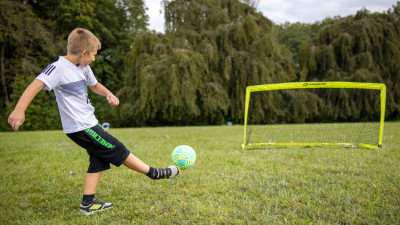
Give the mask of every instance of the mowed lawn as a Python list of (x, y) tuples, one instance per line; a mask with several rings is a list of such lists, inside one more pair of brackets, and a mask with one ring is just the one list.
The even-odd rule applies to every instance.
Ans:
[(175, 146), (184, 144), (192, 146), (197, 153), (197, 161), (192, 168), (184, 171), (175, 179), (154, 181), (145, 176), (121, 166), (120, 168), (113, 167), (104, 173), (95, 198), (104, 201), (111, 201), (115, 204), (113, 209), (88, 216), (81, 215), (77, 210), (83, 194), (84, 180), (88, 164), (88, 156), (85, 151), (75, 144), (61, 131), (13, 132), (0, 133), (0, 210), (0, 224), (284, 224), (288, 223), (301, 224), (307, 223), (330, 224), (400, 224), (400, 122), (385, 123), (384, 147), (380, 150), (318, 147), (307, 148), (301, 147), (284, 147), (242, 151), (240, 147), (243, 141), (243, 126), (176, 127), (112, 129), (108, 131), (123, 142), (131, 152), (150, 165), (157, 167), (165, 167), (171, 164), (170, 156)]

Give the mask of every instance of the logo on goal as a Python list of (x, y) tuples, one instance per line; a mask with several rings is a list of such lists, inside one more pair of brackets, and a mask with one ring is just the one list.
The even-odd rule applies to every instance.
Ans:
[(313, 86), (317, 86), (326, 85), (326, 83), (303, 83), (303, 86), (310, 86), (308, 85)]

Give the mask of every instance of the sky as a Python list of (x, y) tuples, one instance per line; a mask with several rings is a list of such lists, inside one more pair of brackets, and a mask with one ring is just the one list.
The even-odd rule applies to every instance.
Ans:
[[(350, 15), (354, 15), (360, 9), (365, 8), (372, 12), (382, 12), (392, 8), (392, 5), (396, 5), (397, 0), (318, 0), (260, 0), (257, 9), (260, 12), (275, 23), (280, 24), (288, 21), (292, 23), (296, 22), (309, 23), (313, 23), (317, 21), (321, 21), (328, 17), (340, 16), (343, 17)], [(161, 0), (143, 0), (148, 8), (147, 13), (149, 17), (149, 29), (164, 33), (164, 17), (163, 10), (161, 6)]]

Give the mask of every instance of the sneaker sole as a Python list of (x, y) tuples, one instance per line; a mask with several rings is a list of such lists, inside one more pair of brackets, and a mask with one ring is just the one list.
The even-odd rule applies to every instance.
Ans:
[(81, 213), (87, 216), (92, 214), (98, 212), (104, 211), (112, 208), (112, 206), (110, 207), (99, 210), (88, 212), (84, 210), (80, 209), (79, 208), (80, 213)]

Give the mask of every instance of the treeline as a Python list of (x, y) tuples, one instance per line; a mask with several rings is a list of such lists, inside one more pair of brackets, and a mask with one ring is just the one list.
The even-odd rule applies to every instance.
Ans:
[[(49, 64), (57, 60), (59, 55), (66, 55), (67, 49), (67, 37), (74, 28), (79, 27), (91, 30), (100, 40), (102, 44), (102, 48), (96, 57), (96, 61), (91, 65), (97, 79), (115, 93), (124, 85), (125, 73), (124, 58), (129, 51), (136, 34), (147, 29), (148, 16), (146, 15), (143, 0), (73, 0), (69, 1), (59, 0), (25, 0), (21, 1), (15, 0), (0, 0), (0, 59), (1, 67), (0, 130), (10, 130), (7, 121), (9, 115), (24, 90), (35, 77)], [(59, 114), (53, 93), (41, 91), (27, 109), (25, 122), (21, 129), (29, 130), (60, 129), (61, 125)], [(105, 107), (107, 103), (102, 97), (92, 94), (90, 97), (97, 110), (96, 114), (99, 119), (108, 121), (112, 114), (108, 114), (109, 108)]]
[(165, 10), (166, 26), (166, 34), (142, 33), (135, 38), (133, 47), (126, 57), (126, 85), (118, 94), (123, 97), (121, 111), (127, 113), (120, 116), (120, 121), (129, 126), (133, 125), (190, 124), (218, 124), (228, 120), (237, 123), (242, 121), (246, 86), (256, 84), (279, 82), (287, 82), (295, 79), (294, 63), (290, 51), (278, 42), (273, 32), (274, 26), (270, 20), (260, 14), (253, 8), (236, 0), (216, 1), (174, 1), (166, 4)]
[[(340, 81), (381, 82), (387, 84), (387, 119), (400, 119), (400, 21), (400, 1), (385, 13), (371, 13), (365, 8), (350, 16), (330, 18), (314, 24), (288, 23), (276, 25), (245, 1), (233, 0), (161, 1), (165, 8), (165, 35), (146, 30), (147, 18), (142, 0), (72, 1), (68, 4), (63, 1), (10, 1), (0, 0), (1, 14), (0, 36), (2, 89), (1, 108), (1, 130), (9, 129), (6, 124), (8, 116), (23, 90), (46, 65), (66, 53), (66, 37), (73, 28), (82, 27), (93, 31), (100, 39), (103, 47), (92, 67), (98, 80), (118, 95), (121, 103), (119, 107), (110, 107), (102, 97), (91, 95), (92, 103), (96, 108), (96, 115), (100, 121), (110, 122), (115, 127), (158, 125), (180, 125), (221, 124), (229, 121), (243, 123), (245, 88), (249, 85), (303, 81)], [(60, 125), (56, 104), (51, 93), (41, 92), (28, 109), (24, 129), (59, 129)], [(264, 119), (265, 111), (281, 103), (271, 99), (264, 99), (255, 109)], [(369, 110), (361, 104), (358, 110)], [(286, 118), (294, 118), (290, 111)], [(299, 95), (298, 103), (304, 102)]]

